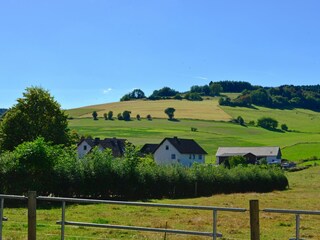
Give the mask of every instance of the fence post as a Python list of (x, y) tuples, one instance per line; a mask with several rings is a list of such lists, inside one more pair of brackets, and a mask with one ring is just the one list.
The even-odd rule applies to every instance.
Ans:
[(36, 191), (28, 191), (28, 240), (36, 240), (36, 198), (37, 196)]
[(0, 201), (0, 240), (2, 240), (2, 226), (4, 218), (3, 217), (4, 200), (4, 199), (5, 198), (1, 198)]
[(260, 233), (259, 216), (259, 201), (257, 200), (250, 200), (250, 224), (251, 236), (251, 240), (260, 240)]

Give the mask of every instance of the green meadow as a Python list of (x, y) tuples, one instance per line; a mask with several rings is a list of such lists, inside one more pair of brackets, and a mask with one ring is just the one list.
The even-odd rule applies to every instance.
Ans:
[[(215, 113), (204, 117), (212, 119), (202, 119), (201, 114), (195, 115), (193, 102), (184, 101), (185, 109), (183, 114), (184, 118), (177, 117), (178, 121), (168, 121), (162, 111), (162, 118), (154, 118), (151, 122), (141, 115), (143, 120), (137, 121), (132, 113), (132, 121), (106, 120), (102, 119), (103, 114), (99, 114), (99, 120), (95, 121), (89, 117), (93, 109), (100, 107), (99, 113), (110, 110), (116, 112), (110, 104), (93, 106), (77, 109), (68, 110), (67, 113), (74, 118), (69, 121), (70, 128), (78, 131), (81, 135), (104, 138), (109, 137), (125, 138), (136, 145), (141, 146), (146, 143), (159, 143), (163, 138), (177, 136), (181, 138), (190, 138), (196, 140), (208, 153), (207, 162), (214, 162), (216, 150), (221, 146), (280, 146), (283, 154), (283, 158), (295, 161), (315, 157), (320, 158), (320, 113), (304, 109), (282, 110), (259, 107), (255, 108), (225, 107), (219, 108), (216, 100), (207, 100), (196, 103), (203, 104), (202, 113), (207, 109)], [(247, 123), (251, 121), (257, 122), (259, 117), (271, 117), (275, 119), (281, 124), (286, 124), (289, 128), (289, 132), (277, 131), (271, 131), (251, 125), (242, 126), (228, 121), (241, 115)], [(149, 101), (134, 101), (135, 111), (140, 112), (147, 111), (146, 107)], [(169, 102), (171, 107), (176, 107), (175, 102), (181, 107), (182, 101), (170, 100), (160, 101), (161, 110), (165, 108)], [(121, 102), (112, 104), (114, 105), (121, 104), (121, 107), (130, 111), (132, 102), (128, 105), (123, 105), (128, 102)], [(222, 120), (212, 106), (217, 109), (219, 113), (223, 112), (223, 116), (230, 116), (230, 119)], [(179, 110), (177, 106), (175, 116), (178, 116)], [(196, 128), (196, 132), (190, 130)], [(152, 104), (158, 101), (151, 101)]]
[[(67, 204), (66, 213), (66, 221), (88, 222), (104, 224), (140, 226), (148, 227), (181, 229), (197, 231), (212, 231), (212, 212), (208, 211), (154, 208), (100, 204), (85, 205), (75, 204)], [(302, 171), (286, 173), (291, 187), (287, 190), (264, 193), (249, 193), (219, 194), (208, 197), (177, 199), (149, 200), (149, 202), (158, 203), (208, 206), (249, 208), (249, 199), (259, 199), (260, 209), (268, 208), (314, 210), (319, 210), (320, 166), (316, 166)], [(169, 234), (165, 237), (164, 233), (151, 233), (126, 230), (103, 229), (97, 228), (65, 226), (66, 239), (78, 240), (99, 239), (128, 239), (159, 240), (163, 239), (174, 240), (193, 240), (210, 239), (205, 237), (190, 236)], [(260, 224), (261, 240), (281, 240), (295, 237), (295, 215), (291, 214), (266, 213), (260, 210)], [(250, 239), (249, 212), (241, 213), (218, 212), (218, 231), (222, 233), (224, 240), (244, 239)], [(60, 226), (54, 223), (61, 219), (61, 205), (49, 205), (43, 206), (40, 202), (37, 212), (37, 239), (60, 239)], [(8, 221), (4, 222), (3, 233), (3, 239), (23, 240), (27, 238), (27, 210), (25, 206), (20, 208), (5, 208), (3, 216), (8, 217)], [(303, 239), (320, 239), (320, 216), (302, 215), (300, 232)]]

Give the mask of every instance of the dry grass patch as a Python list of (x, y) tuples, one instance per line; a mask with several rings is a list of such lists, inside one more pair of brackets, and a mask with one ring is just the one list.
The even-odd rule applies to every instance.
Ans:
[(164, 100), (150, 101), (146, 100), (130, 101), (110, 103), (91, 106), (68, 110), (67, 112), (70, 116), (77, 117), (92, 117), (93, 110), (97, 111), (99, 117), (103, 117), (103, 114), (108, 112), (113, 111), (115, 118), (119, 112), (120, 113), (126, 110), (131, 111), (131, 115), (134, 119), (138, 113), (143, 119), (149, 114), (154, 118), (167, 118), (167, 116), (164, 112), (165, 108), (172, 107), (176, 109), (175, 114), (175, 118), (180, 119), (199, 119), (206, 120), (227, 121), (231, 119), (230, 115), (221, 109), (218, 103), (218, 99), (216, 98), (210, 100), (198, 101), (176, 100)]

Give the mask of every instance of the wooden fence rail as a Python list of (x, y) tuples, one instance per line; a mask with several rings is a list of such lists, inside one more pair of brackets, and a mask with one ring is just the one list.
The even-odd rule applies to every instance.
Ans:
[[(53, 201), (62, 203), (62, 208), (61, 219), (56, 223), (61, 225), (61, 240), (64, 239), (66, 225), (107, 228), (143, 231), (161, 232), (170, 233), (190, 235), (207, 236), (214, 240), (223, 235), (217, 232), (218, 211), (239, 212), (244, 212), (248, 210), (241, 208), (230, 208), (210, 206), (179, 205), (175, 204), (140, 203), (140, 202), (113, 201), (107, 200), (83, 199), (75, 198), (64, 198), (37, 196), (36, 191), (29, 191), (27, 196), (6, 195), (0, 194), (0, 240), (2, 240), (3, 222), (8, 219), (3, 217), (4, 201), (5, 199), (26, 200), (28, 204), (28, 240), (36, 240), (36, 219), (37, 201)], [(123, 205), (148, 207), (169, 208), (174, 208), (212, 211), (212, 232), (202, 232), (162, 228), (151, 228), (135, 226), (116, 225), (106, 224), (97, 224), (84, 222), (66, 221), (66, 202), (77, 203), (95, 204), (97, 203), (104, 204)], [(250, 224), (250, 240), (260, 240), (259, 205), (259, 200), (249, 200)], [(296, 237), (290, 239), (295, 240), (301, 240), (299, 231), (300, 225), (300, 214), (320, 215), (320, 211), (291, 210), (279, 209), (265, 209), (261, 211), (268, 212), (296, 214)]]

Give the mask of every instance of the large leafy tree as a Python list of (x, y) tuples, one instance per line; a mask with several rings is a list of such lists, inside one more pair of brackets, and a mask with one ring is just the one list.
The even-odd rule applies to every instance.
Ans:
[(16, 104), (10, 109), (6, 113), (0, 126), (0, 147), (4, 150), (12, 150), (20, 144), (26, 141), (32, 141), (39, 137), (43, 137), (46, 141), (50, 141), (54, 144), (68, 144), (70, 140), (67, 118), (67, 115), (62, 111), (58, 102), (52, 97), (48, 91), (40, 87), (30, 87), (23, 93), (23, 97), (18, 99)]

